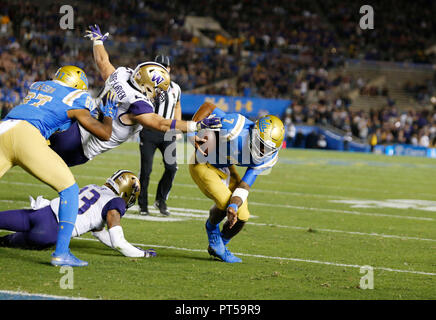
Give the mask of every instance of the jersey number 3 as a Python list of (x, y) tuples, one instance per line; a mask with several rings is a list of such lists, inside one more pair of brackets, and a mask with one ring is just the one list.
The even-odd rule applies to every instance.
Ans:
[[(80, 215), (86, 212), (93, 204), (97, 202), (97, 201), (100, 197), (100, 195), (97, 191), (93, 190), (92, 189), (87, 191), (86, 194), (84, 191), (88, 188), (85, 188), (81, 190), (80, 194), (85, 193), (80, 199), (80, 201), (84, 204), (82, 205), (81, 205), (78, 211), (79, 216)], [(88, 195), (92, 197), (88, 198)]]

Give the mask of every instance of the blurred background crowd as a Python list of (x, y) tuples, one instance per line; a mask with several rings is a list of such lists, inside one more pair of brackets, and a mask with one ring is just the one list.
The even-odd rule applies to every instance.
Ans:
[[(289, 138), (295, 137), (294, 124), (314, 124), (334, 127), (360, 139), (368, 141), (376, 139), (378, 143), (404, 143), (427, 146), (436, 146), (436, 115), (433, 77), (421, 83), (405, 82), (401, 89), (413, 99), (413, 104), (399, 107), (386, 83), (377, 83), (359, 73), (344, 72), (346, 61), (377, 61), (433, 65), (436, 61), (436, 24), (433, 14), (436, 3), (430, 0), (401, 1), (387, 0), (371, 0), (375, 15), (375, 28), (369, 32), (359, 28), (361, 2), (342, 2), (331, 0), (308, 1), (204, 0), (171, 1), (143, 0), (121, 1), (71, 1), (75, 12), (73, 30), (62, 30), (59, 26), (61, 1), (26, 1), (0, 0), (0, 108), (2, 117), (26, 95), (26, 90), (33, 81), (50, 79), (60, 65), (74, 64), (86, 70), (91, 88), (98, 90), (103, 84), (92, 59), (92, 45), (83, 35), (88, 25), (97, 23), (104, 32), (109, 32), (111, 36), (107, 44), (112, 63), (116, 66), (125, 65), (133, 67), (140, 62), (154, 58), (156, 54), (165, 53), (172, 57), (172, 79), (179, 84), (184, 92), (237, 96), (288, 99), (292, 101), (283, 117), (288, 128)], [(184, 26), (190, 16), (214, 18), (225, 32), (211, 32), (207, 34), (213, 43), (205, 44), (199, 36)], [(354, 106), (356, 95), (379, 100), (368, 107)]]

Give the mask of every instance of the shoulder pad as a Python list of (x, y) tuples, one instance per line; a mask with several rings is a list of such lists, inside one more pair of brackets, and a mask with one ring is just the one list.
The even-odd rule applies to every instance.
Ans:
[(244, 127), (245, 119), (246, 118), (241, 115), (236, 113), (229, 113), (231, 114), (227, 114), (223, 117), (221, 119), (222, 128), (220, 130), (222, 133), (222, 137), (228, 138), (226, 139), (228, 140), (232, 140), (238, 136), (242, 131)]

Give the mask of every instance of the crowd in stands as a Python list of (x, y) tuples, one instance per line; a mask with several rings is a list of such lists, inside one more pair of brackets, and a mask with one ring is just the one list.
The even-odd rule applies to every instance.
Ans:
[(386, 106), (378, 110), (372, 109), (368, 111), (360, 110), (350, 110), (344, 102), (338, 99), (333, 106), (326, 105), (323, 100), (319, 103), (308, 105), (303, 105), (296, 103), (290, 106), (287, 111), (285, 117), (285, 122), (290, 130), (288, 132), (288, 138), (294, 138), (296, 133), (294, 126), (299, 124), (318, 125), (335, 128), (343, 131), (344, 135), (353, 136), (365, 142), (369, 142), (373, 139), (379, 144), (386, 144), (401, 143), (427, 147), (436, 147), (436, 103), (433, 109), (412, 109), (400, 111), (394, 106)]
[[(59, 26), (59, 3), (50, 1), (30, 2), (0, 0), (0, 105), (3, 116), (23, 98), (30, 83), (37, 80), (49, 79), (60, 65), (75, 64), (86, 71), (91, 88), (97, 90), (104, 85), (92, 59), (92, 43), (82, 37), (89, 23), (98, 23), (102, 30), (111, 33), (107, 46), (113, 66), (127, 65), (131, 67), (160, 53), (172, 56), (172, 79), (178, 83), (184, 92), (204, 87), (204, 93), (256, 97), (293, 99), (286, 118), (296, 124), (303, 122), (330, 125), (366, 140), (375, 133), (379, 142), (392, 142), (425, 143), (425, 135), (432, 144), (434, 137), (434, 112), (427, 113), (423, 111), (393, 112), (395, 105), (388, 102), (382, 110), (351, 111), (348, 93), (357, 88), (361, 95), (390, 97), (387, 88), (368, 85), (365, 80), (340, 73), (344, 60), (351, 58), (430, 63), (436, 56), (428, 50), (436, 36), (432, 31), (434, 26), (432, 13), (435, 6), (432, 1), (418, 0), (412, 2), (372, 1), (375, 13), (375, 30), (363, 31), (357, 26), (360, 16), (358, 3), (343, 5), (334, 0), (313, 1), (295, 0), (264, 1), (248, 0), (237, 2), (229, 0), (214, 1), (210, 0), (162, 1), (152, 0), (112, 1), (100, 0), (75, 2), (74, 30), (62, 30)], [(200, 39), (182, 27), (188, 15), (214, 17), (230, 36), (215, 35), (215, 46), (208, 47), (201, 44)], [(432, 85), (416, 86), (410, 84), (405, 89), (419, 101), (428, 100), (433, 92)], [(229, 79), (235, 80), (216, 87), (210, 84)]]
[[(343, 45), (344, 54), (349, 58), (418, 63), (431, 63), (435, 61), (436, 54), (428, 49), (434, 46), (436, 23), (434, 19), (434, 12), (436, 12), (436, 3), (431, 0), (399, 1), (393, 0), (373, 0), (367, 3), (359, 1), (347, 1), (323, 0), (319, 2), (323, 14), (335, 29), (336, 34)], [(361, 29), (358, 23), (363, 14), (358, 11), (363, 4), (370, 4), (373, 9), (374, 27), (370, 32)]]

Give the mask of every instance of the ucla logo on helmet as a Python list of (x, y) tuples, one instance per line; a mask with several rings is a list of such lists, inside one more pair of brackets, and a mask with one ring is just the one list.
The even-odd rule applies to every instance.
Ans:
[(271, 117), (264, 117), (259, 120), (259, 128), (260, 132), (262, 132), (263, 133), (268, 126), (270, 124), (266, 121), (271, 119), (269, 118)]
[(83, 72), (80, 73), (80, 78), (86, 85), (87, 87), (88, 85), (88, 81), (85, 73)]
[(160, 75), (154, 72), (152, 75), (151, 81), (156, 83), (156, 87), (157, 86), (162, 82), (164, 81), (164, 78)]

